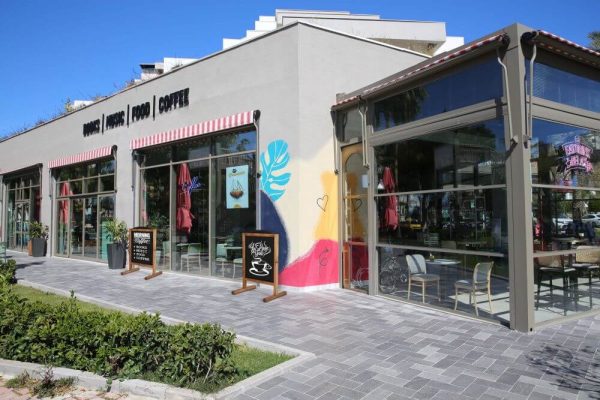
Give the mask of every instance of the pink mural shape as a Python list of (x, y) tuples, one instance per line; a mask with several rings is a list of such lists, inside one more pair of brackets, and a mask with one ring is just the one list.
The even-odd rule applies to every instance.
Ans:
[(338, 283), (339, 279), (338, 268), (338, 242), (333, 240), (325, 239), (317, 241), (309, 251), (308, 253), (300, 257), (287, 266), (280, 274), (279, 281), (281, 285), (300, 287), (313, 286)]

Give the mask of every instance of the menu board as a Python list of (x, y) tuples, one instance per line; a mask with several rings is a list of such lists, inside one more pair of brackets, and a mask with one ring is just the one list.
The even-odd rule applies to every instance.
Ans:
[(155, 240), (155, 230), (151, 229), (130, 229), (131, 263), (134, 264), (138, 264), (152, 266), (154, 265), (154, 258), (155, 250), (154, 246)]
[(244, 275), (247, 280), (258, 281), (275, 285), (278, 266), (276, 260), (278, 260), (278, 235), (267, 233), (244, 233), (244, 254), (243, 258), (244, 262)]

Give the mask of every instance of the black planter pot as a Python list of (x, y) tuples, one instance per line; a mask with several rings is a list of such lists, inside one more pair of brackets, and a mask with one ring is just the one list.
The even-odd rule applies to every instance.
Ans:
[(114, 244), (107, 244), (108, 262), (109, 269), (121, 269), (125, 267), (126, 259), (126, 250), (123, 244), (118, 244), (112, 243)]
[(44, 257), (46, 252), (46, 239), (42, 238), (32, 238), (31, 241), (31, 255), (34, 257)]

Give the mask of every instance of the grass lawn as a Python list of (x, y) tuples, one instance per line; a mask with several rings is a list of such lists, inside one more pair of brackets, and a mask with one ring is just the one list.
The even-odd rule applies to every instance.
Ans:
[[(279, 353), (274, 353), (260, 350), (243, 345), (237, 345), (232, 355), (233, 360), (239, 371), (231, 380), (217, 384), (197, 384), (189, 388), (207, 393), (216, 392), (228, 386), (265, 370), (293, 358), (293, 356)], [(66, 297), (17, 284), (11, 286), (14, 292), (21, 297), (26, 298), (31, 301), (40, 301), (49, 304), (56, 305), (66, 300)], [(76, 299), (82, 310), (89, 311), (114, 312), (121, 312)], [(173, 382), (166, 382), (158, 376), (146, 375), (139, 378), (153, 381), (174, 384)]]

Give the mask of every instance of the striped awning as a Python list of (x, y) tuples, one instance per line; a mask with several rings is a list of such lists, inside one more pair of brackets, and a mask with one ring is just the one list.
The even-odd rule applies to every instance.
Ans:
[(162, 144), (189, 138), (223, 130), (229, 129), (251, 124), (254, 122), (253, 111), (248, 111), (220, 118), (209, 120), (167, 131), (147, 136), (130, 140), (130, 149), (133, 150)]
[(64, 166), (88, 161), (104, 157), (109, 157), (112, 153), (113, 146), (107, 146), (74, 155), (64, 157), (48, 162), (48, 168), (50, 169)]

